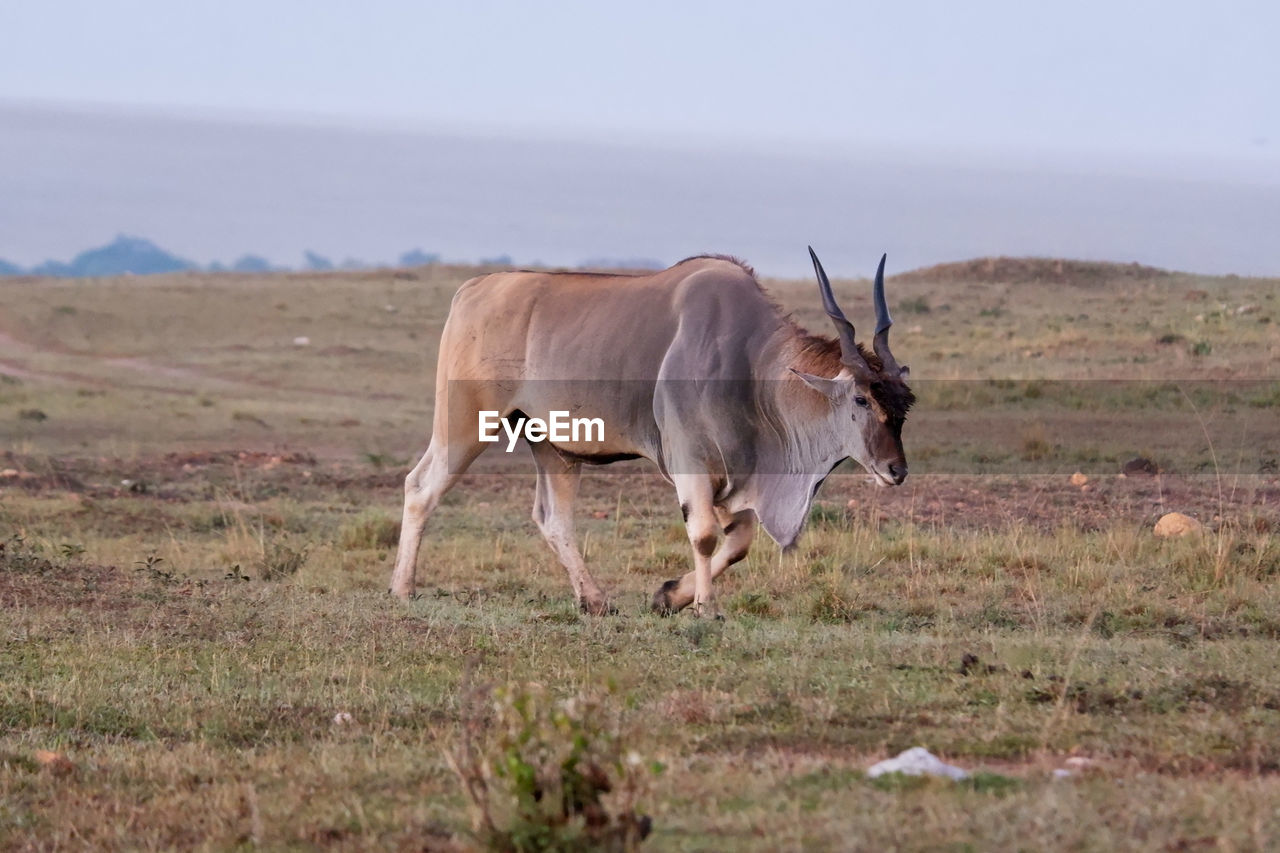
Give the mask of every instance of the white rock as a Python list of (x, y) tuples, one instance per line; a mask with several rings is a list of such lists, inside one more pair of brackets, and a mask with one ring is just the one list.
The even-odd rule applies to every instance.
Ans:
[(347, 712), (337, 712), (333, 718), (333, 723), (336, 725), (348, 725), (353, 722), (353, 718), (351, 714)]
[(298, 336), (293, 339), (293, 345), (297, 347), (304, 347), (309, 346), (311, 342), (309, 337), (305, 336)]
[(876, 778), (884, 774), (896, 772), (914, 776), (923, 775), (937, 776), (954, 780), (962, 780), (968, 778), (968, 772), (958, 767), (943, 762), (923, 747), (913, 747), (892, 758), (879, 762), (868, 769), (867, 774), (869, 778)]

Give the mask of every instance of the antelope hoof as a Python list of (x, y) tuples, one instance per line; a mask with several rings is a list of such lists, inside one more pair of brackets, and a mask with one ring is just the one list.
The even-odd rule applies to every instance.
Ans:
[(673, 579), (665, 582), (654, 594), (651, 606), (652, 611), (662, 616), (670, 616), (682, 608), (677, 606), (672, 596), (680, 584), (680, 579)]
[(693, 606), (692, 613), (695, 618), (706, 619), (723, 622), (725, 618), (723, 614), (714, 602), (705, 602), (701, 603), (697, 603)]

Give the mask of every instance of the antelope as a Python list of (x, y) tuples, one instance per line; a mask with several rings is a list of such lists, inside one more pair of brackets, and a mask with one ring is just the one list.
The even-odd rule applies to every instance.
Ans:
[(605, 429), (528, 441), (537, 474), (532, 518), (565, 570), (582, 611), (608, 614), (610, 603), (588, 570), (575, 539), (572, 510), (582, 467), (638, 458), (650, 459), (675, 489), (693, 552), (693, 570), (662, 585), (653, 596), (652, 609), (667, 615), (692, 605), (696, 615), (717, 615), (712, 581), (747, 555), (758, 524), (784, 549), (792, 547), (803, 530), (816, 489), (840, 462), (851, 457), (884, 486), (900, 485), (908, 474), (901, 433), (914, 397), (889, 346), (890, 315), (884, 297), (884, 256), (872, 287), (877, 322), (870, 352), (856, 341), (854, 325), (843, 314), (817, 255), (810, 249), (822, 304), (836, 331), (834, 339), (807, 334), (767, 296), (749, 265), (724, 255), (690, 257), (661, 272), (634, 275), (522, 271), (494, 273), (470, 279), (457, 291), (441, 338), (435, 390), (433, 433), (427, 450), (406, 477), (403, 521), (390, 592), (404, 599), (414, 595), (416, 558), (426, 522), (444, 495), (491, 442), (479, 425), (570, 416), (602, 420)]

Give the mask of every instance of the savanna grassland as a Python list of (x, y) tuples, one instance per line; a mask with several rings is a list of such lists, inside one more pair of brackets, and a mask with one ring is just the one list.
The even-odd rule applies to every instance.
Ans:
[[(598, 619), (576, 613), (565, 577), (531, 522), (532, 464), (485, 458), (445, 500), (424, 538), (417, 600), (403, 604), (386, 595), (404, 472), (427, 442), (437, 341), (454, 289), (476, 270), (451, 267), (307, 275), (185, 275), (90, 280), (0, 279), (0, 847), (12, 849), (467, 849), (478, 846), (625, 846), (627, 830), (652, 821), (643, 850), (941, 849), (1268, 849), (1280, 842), (1280, 417), (1280, 280), (1193, 277), (1128, 266), (994, 259), (925, 270), (890, 279), (895, 348), (921, 398), (904, 434), (912, 475), (900, 489), (875, 489), (850, 469), (826, 481), (799, 549), (784, 556), (766, 537), (718, 582), (725, 622), (649, 614), (652, 590), (689, 569), (689, 549), (671, 487), (633, 462), (587, 473), (578, 506), (579, 540), (619, 613)], [(869, 764), (917, 744), (975, 773), (967, 782), (865, 776)], [(826, 331), (811, 281), (766, 283), (809, 329)], [(1153, 521), (1175, 509), (1205, 524), (1200, 535), (1156, 539)], [(866, 281), (839, 281), (836, 290), (856, 324), (870, 325)], [(1158, 470), (1117, 476), (1138, 455)]]

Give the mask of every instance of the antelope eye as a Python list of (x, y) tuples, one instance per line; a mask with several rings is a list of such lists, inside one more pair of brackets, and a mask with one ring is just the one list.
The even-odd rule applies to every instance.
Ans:
[(869, 406), (869, 403), (866, 397), (862, 395), (857, 395), (859, 396), (855, 396), (854, 401), (858, 406), (865, 408)]

